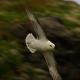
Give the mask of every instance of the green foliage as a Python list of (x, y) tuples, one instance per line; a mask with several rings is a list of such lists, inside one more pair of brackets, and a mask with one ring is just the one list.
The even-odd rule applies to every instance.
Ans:
[(14, 68), (15, 68), (20, 65), (22, 64), (22, 56), (19, 52), (19, 45), (15, 42), (14, 41), (12, 42), (7, 41), (3, 40), (0, 40), (0, 76), (5, 75), (6, 74)]
[(4, 12), (0, 12), (0, 21), (7, 22), (7, 23), (11, 23), (15, 21), (24, 21), (26, 18), (24, 14), (23, 13), (11, 12), (6, 11)]
[[(59, 2), (60, 1), (55, 1), (55, 4), (53, 4), (54, 2), (53, 0), (53, 3), (49, 3), (52, 5), (46, 5), (48, 4), (44, 3), (41, 5), (39, 5), (38, 0), (35, 6), (35, 0), (34, 2), (31, 0), (24, 0), (24, 2), (21, 0), (14, 1), (10, 0), (12, 1), (8, 1), (1, 4), (0, 11), (0, 21), (11, 23), (15, 22), (16, 21), (21, 22), (26, 20), (26, 13), (24, 7), (26, 8), (27, 6), (30, 7), (34, 14), (38, 16), (51, 16), (49, 15), (57, 16), (64, 19), (61, 20), (66, 21), (65, 24), (67, 26), (69, 26), (68, 22), (69, 23), (73, 25), (69, 27), (76, 26), (76, 23), (74, 26), (74, 21), (72, 24), (72, 21), (70, 21), (66, 20), (66, 14), (70, 15), (71, 17), (71, 13), (74, 13), (72, 17), (73, 18), (74, 16), (75, 18), (73, 19), (76, 19), (77, 16), (78, 17), (80, 17), (79, 13), (77, 13), (80, 11), (79, 8), (80, 10), (80, 6), (74, 3), (65, 2), (62, 0), (62, 3), (61, 1)], [(79, 20), (79, 18), (77, 18), (77, 20)], [(76, 13), (77, 15), (76, 14), (76, 18), (75, 15)], [(74, 11), (79, 11), (77, 12)]]

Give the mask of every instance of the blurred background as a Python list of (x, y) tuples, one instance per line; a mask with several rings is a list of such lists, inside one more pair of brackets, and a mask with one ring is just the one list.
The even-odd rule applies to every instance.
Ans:
[(41, 25), (49, 40), (51, 40), (56, 45), (55, 49), (54, 54), (57, 64), (57, 68), (63, 80), (80, 80), (80, 7), (79, 0), (0, 0), (0, 80), (52, 80), (51, 76), (50, 75), (45, 61), (43, 56), (40, 54), (32, 54), (30, 53), (25, 45), (25, 38), (27, 34), (31, 32), (34, 34), (35, 34), (31, 26), (32, 26), (30, 22), (27, 18), (26, 11), (24, 10), (28, 7), (36, 17)]

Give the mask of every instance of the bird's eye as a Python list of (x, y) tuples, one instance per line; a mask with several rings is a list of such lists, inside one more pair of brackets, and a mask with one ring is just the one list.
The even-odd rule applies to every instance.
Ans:
[(49, 46), (52, 47), (52, 45)]

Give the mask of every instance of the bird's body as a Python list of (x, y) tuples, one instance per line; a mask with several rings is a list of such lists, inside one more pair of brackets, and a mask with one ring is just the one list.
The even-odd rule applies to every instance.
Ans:
[[(26, 38), (26, 44), (29, 50), (33, 53), (35, 53), (35, 51), (49, 51), (54, 49), (55, 45), (51, 42), (49, 40), (45, 40), (41, 39), (40, 40), (35, 38), (32, 34), (28, 34)], [(31, 49), (32, 49), (32, 50), (31, 51)]]

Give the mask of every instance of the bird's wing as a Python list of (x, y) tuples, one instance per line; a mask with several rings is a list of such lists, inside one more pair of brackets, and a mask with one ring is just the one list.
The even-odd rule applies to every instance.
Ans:
[(43, 53), (43, 55), (45, 59), (49, 69), (49, 71), (53, 79), (54, 80), (62, 80), (57, 70), (56, 66), (56, 62), (53, 56), (52, 52), (45, 52), (47, 53)]
[(30, 20), (34, 30), (37, 35), (39, 39), (47, 39), (44, 32), (41, 27), (39, 23), (38, 22), (38, 21), (32, 13), (27, 9), (26, 8), (26, 12), (29, 19)]

